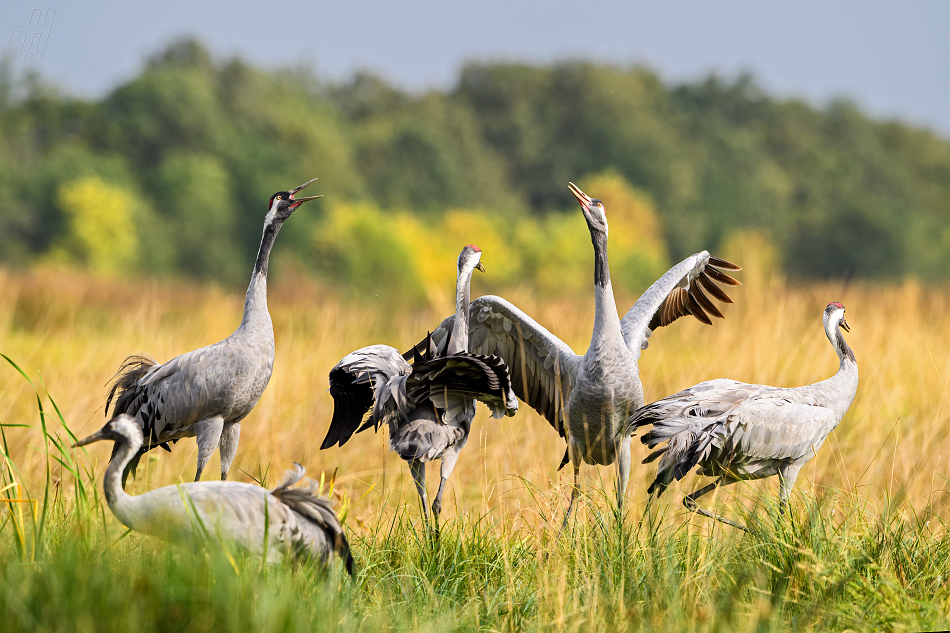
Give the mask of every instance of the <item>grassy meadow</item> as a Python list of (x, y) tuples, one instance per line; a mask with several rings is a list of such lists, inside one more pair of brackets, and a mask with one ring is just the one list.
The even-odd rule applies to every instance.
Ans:
[[(278, 346), (272, 381), (254, 412), (245, 420), (231, 478), (274, 485), (294, 460), (303, 463), (312, 477), (331, 477), (359, 568), (353, 581), (337, 570), (327, 579), (311, 567), (268, 567), (228, 552), (198, 552), (127, 533), (104, 505), (100, 482), (111, 448), (102, 443), (77, 451), (66, 448), (71, 441), (101, 428), (107, 383), (128, 353), (146, 352), (160, 361), (225, 337), (239, 324), (244, 292), (182, 282), (108, 280), (60, 270), (0, 271), (0, 351), (15, 362), (34, 385), (0, 358), (0, 422), (4, 425), (1, 496), (38, 502), (0, 504), (0, 617), (10, 631), (189, 630), (650, 630), (937, 629), (950, 627), (950, 535), (947, 530), (950, 462), (950, 291), (908, 282), (899, 285), (821, 284), (799, 287), (745, 273), (723, 320), (710, 327), (686, 319), (654, 334), (639, 363), (647, 402), (714, 376), (788, 387), (815, 382), (837, 371), (837, 359), (821, 328), (821, 310), (832, 299), (845, 303), (861, 377), (857, 398), (842, 423), (800, 475), (788, 518), (775, 516), (776, 481), (741, 484), (704, 499), (706, 505), (761, 527), (754, 536), (685, 512), (680, 499), (706, 482), (692, 475), (669, 489), (652, 525), (639, 525), (655, 465), (639, 465), (647, 450), (637, 441), (623, 517), (613, 511), (614, 471), (583, 466), (584, 496), (570, 529), (555, 541), (572, 476), (556, 471), (564, 445), (545, 420), (524, 406), (515, 418), (492, 420), (482, 407), (445, 496), (444, 531), (437, 543), (425, 533), (408, 468), (388, 452), (385, 433), (356, 435), (343, 449), (318, 450), (333, 410), (326, 373), (346, 352), (376, 341), (406, 348), (451, 311), (451, 287), (433, 292), (430, 304), (410, 307), (388, 299), (346, 297), (284, 268), (275, 270), (269, 302)], [(503, 293), (577, 350), (586, 350), (594, 315), (591, 295), (541, 297), (516, 286)], [(197, 450), (192, 439), (144, 459), (131, 493), (193, 478)], [(429, 469), (429, 489), (435, 491), (438, 469)], [(617, 296), (623, 311), (636, 297)], [(218, 473), (216, 454), (205, 477)]]

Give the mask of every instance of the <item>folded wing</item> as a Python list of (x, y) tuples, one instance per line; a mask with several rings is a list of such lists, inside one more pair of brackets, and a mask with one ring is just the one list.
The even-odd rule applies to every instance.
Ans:
[(631, 418), (632, 427), (641, 427), (652, 424), (652, 429), (641, 437), (642, 442), (655, 450), (645, 459), (644, 464), (661, 457), (656, 478), (648, 491), (663, 490), (674, 479), (679, 480), (700, 463), (715, 464), (722, 472), (709, 474), (717, 475), (729, 472), (744, 478), (774, 475), (780, 464), (814, 454), (837, 423), (834, 412), (801, 389), (785, 389), (720, 379), (702, 383), (641, 408)]

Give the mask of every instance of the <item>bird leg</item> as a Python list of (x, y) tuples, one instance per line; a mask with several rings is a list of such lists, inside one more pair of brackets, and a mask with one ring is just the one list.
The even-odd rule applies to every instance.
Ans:
[(572, 463), (574, 470), (574, 482), (569, 503), (564, 516), (561, 527), (558, 534), (558, 539), (566, 527), (574, 505), (579, 494), (580, 490), (579, 474), (580, 466), (579, 462), (574, 464), (573, 453), (572, 451)]
[(714, 482), (686, 496), (683, 501), (684, 505), (688, 510), (709, 518), (715, 519), (733, 527), (737, 528), (749, 533), (753, 533), (747, 527), (724, 517), (710, 512), (698, 506), (695, 500), (710, 492), (722, 484), (723, 480), (721, 477)]
[(784, 516), (789, 504), (789, 498), (802, 465), (793, 465), (779, 471), (778, 475), (780, 480), (779, 509), (780, 515)]
[(631, 442), (632, 436), (626, 434), (620, 442), (619, 450), (617, 456), (617, 502), (618, 512), (622, 513), (625, 491), (628, 485), (631, 459)]
[(227, 480), (227, 476), (231, 465), (235, 456), (238, 445), (240, 433), (240, 423), (236, 422), (224, 427), (219, 442), (219, 448), (221, 472), (221, 480)]
[(217, 448), (221, 438), (223, 427), (223, 419), (220, 415), (199, 421), (195, 425), (195, 432), (198, 449), (198, 461), (195, 481), (199, 481), (203, 471), (215, 448)]
[(428, 499), (425, 484), (425, 463), (414, 459), (409, 461), (409, 467), (421, 502), (423, 517), (428, 526)]
[(467, 436), (454, 445), (446, 449), (441, 459), (440, 472), (441, 478), (439, 488), (432, 505), (432, 508), (436, 537), (439, 533), (439, 520), (442, 508), (442, 498), (447, 480), (453, 471), (459, 456), (459, 452), (464, 446), (467, 441)]

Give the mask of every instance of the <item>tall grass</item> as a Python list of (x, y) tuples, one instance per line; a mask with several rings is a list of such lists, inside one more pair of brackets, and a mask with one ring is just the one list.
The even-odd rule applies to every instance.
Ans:
[[(789, 288), (776, 281), (742, 289), (724, 321), (711, 328), (685, 322), (655, 334), (640, 363), (648, 400), (717, 375), (778, 385), (806, 384), (834, 372), (837, 361), (820, 328), (821, 308), (832, 299), (846, 304), (862, 378), (857, 399), (841, 425), (801, 475), (788, 517), (775, 512), (775, 484), (762, 481), (719, 492), (705, 503), (755, 526), (752, 536), (684, 512), (679, 499), (702, 483), (695, 477), (670, 490), (651, 522), (640, 523), (652, 467), (635, 466), (623, 517), (612, 508), (613, 469), (586, 467), (581, 510), (559, 540), (555, 540), (570, 480), (555, 470), (564, 447), (546, 422), (528, 410), (501, 422), (480, 415), (447, 494), (444, 526), (437, 542), (423, 529), (407, 468), (387, 452), (384, 436), (359, 435), (342, 449), (319, 452), (333, 403), (326, 390), (326, 371), (347, 351), (373, 341), (407, 346), (445, 315), (426, 309), (415, 311), (335, 299), (319, 287), (295, 279), (276, 286), (270, 299), (279, 349), (273, 380), (260, 404), (245, 422), (234, 474), (238, 479), (265, 479), (296, 459), (315, 476), (339, 468), (336, 484), (351, 506), (346, 522), (359, 569), (355, 580), (335, 571), (328, 579), (309, 566), (265, 566), (220, 552), (178, 548), (124, 530), (104, 505), (99, 481), (109, 451), (103, 444), (77, 454), (68, 444), (101, 426), (104, 385), (128, 352), (147, 351), (161, 360), (226, 336), (238, 323), (242, 296), (206, 286), (113, 282), (52, 272), (0, 273), (0, 437), (3, 452), (0, 473), (0, 620), (11, 630), (165, 630), (480, 629), (641, 630), (934, 629), (950, 625), (950, 539), (945, 525), (950, 363), (950, 293), (914, 285)], [(540, 300), (514, 288), (507, 294), (578, 350), (584, 350), (593, 318), (589, 298)], [(193, 441), (144, 461), (132, 493), (192, 478), (195, 461)]]

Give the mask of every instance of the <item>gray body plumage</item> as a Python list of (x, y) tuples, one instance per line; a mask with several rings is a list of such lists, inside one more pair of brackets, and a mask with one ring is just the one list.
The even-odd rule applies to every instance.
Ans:
[[(334, 400), (334, 415), (321, 449), (343, 444), (356, 432), (384, 424), (388, 426), (390, 448), (409, 464), (427, 517), (428, 499), (424, 481), (425, 463), (441, 458), (441, 484), (431, 508), (438, 519), (444, 487), (468, 438), (474, 418), (476, 400), (488, 405), (494, 418), (514, 415), (518, 406), (504, 361), (499, 356), (468, 354), (468, 327), (464, 324), (469, 310), (469, 287), (473, 269), (481, 267), (478, 247), (467, 246), (460, 255), (457, 284), (457, 314), (461, 315), (462, 327), (443, 338), (443, 345), (438, 353), (427, 339), (423, 355), (414, 350), (414, 361), (411, 365), (397, 349), (384, 345), (372, 345), (349, 353), (330, 372), (330, 390)], [(363, 425), (363, 416), (371, 410), (369, 420)]]
[(337, 518), (327, 500), (316, 495), (312, 481), (307, 488), (293, 487), (306, 473), (299, 463), (290, 471), (282, 484), (270, 491), (253, 484), (234, 482), (196, 482), (162, 487), (137, 496), (128, 495), (120, 482), (126, 463), (141, 450), (143, 442), (141, 427), (128, 415), (121, 413), (96, 434), (77, 443), (78, 446), (105, 439), (115, 441), (115, 458), (107, 469), (103, 485), (107, 503), (118, 520), (128, 528), (172, 542), (200, 542), (207, 539), (230, 543), (256, 556), (265, 556), (268, 562), (304, 558), (328, 564), (335, 556), (341, 557), (352, 574), (352, 560), (347, 541)]
[[(275, 342), (272, 322), (267, 305), (267, 274), (270, 251), (282, 223), (300, 203), (313, 198), (293, 198), (294, 194), (309, 183), (290, 191), (273, 195), (265, 221), (262, 240), (246, 296), (242, 322), (234, 333), (222, 341), (181, 355), (160, 365), (146, 356), (133, 356), (126, 359), (116, 377), (106, 404), (106, 415), (115, 396), (113, 415), (125, 413), (133, 417), (144, 431), (145, 443), (143, 453), (159, 445), (168, 450), (168, 442), (195, 436), (199, 447), (196, 482), (215, 448), (220, 448), (222, 480), (226, 478), (238, 445), (241, 422), (257, 404), (271, 378), (275, 355)], [(133, 473), (142, 454), (131, 459), (129, 469)]]
[[(469, 350), (474, 353), (499, 355), (507, 363), (516, 395), (544, 416), (568, 443), (564, 464), (569, 458), (577, 474), (581, 462), (604, 465), (618, 463), (618, 503), (622, 503), (629, 473), (631, 431), (626, 421), (644, 401), (637, 362), (653, 330), (688, 314), (710, 324), (707, 314), (723, 317), (702, 291), (726, 302), (732, 302), (711, 279), (734, 286), (739, 283), (717, 269), (739, 270), (737, 266), (701, 251), (674, 266), (647, 290), (621, 320), (611, 287), (607, 257), (607, 227), (603, 204), (570, 185), (584, 210), (595, 252), (595, 317), (591, 343), (586, 353), (581, 356), (514, 305), (499, 296), (483, 296), (471, 303), (469, 325)], [(447, 318), (431, 335), (439, 351), (455, 327), (457, 316)]]
[(825, 332), (839, 357), (839, 370), (832, 378), (810, 385), (793, 388), (780, 388), (721, 379), (704, 382), (641, 408), (629, 421), (632, 429), (652, 424), (652, 429), (640, 439), (651, 448), (666, 444), (649, 456), (646, 461), (660, 459), (656, 478), (649, 492), (659, 494), (675, 479), (680, 479), (696, 466), (699, 474), (719, 478), (716, 485), (780, 475), (782, 483), (780, 503), (786, 503), (799, 471), (819, 450), (826, 438), (839, 423), (854, 399), (858, 383), (858, 369), (854, 355), (841, 334), (839, 326), (847, 327), (841, 304), (829, 304), (824, 316)]

